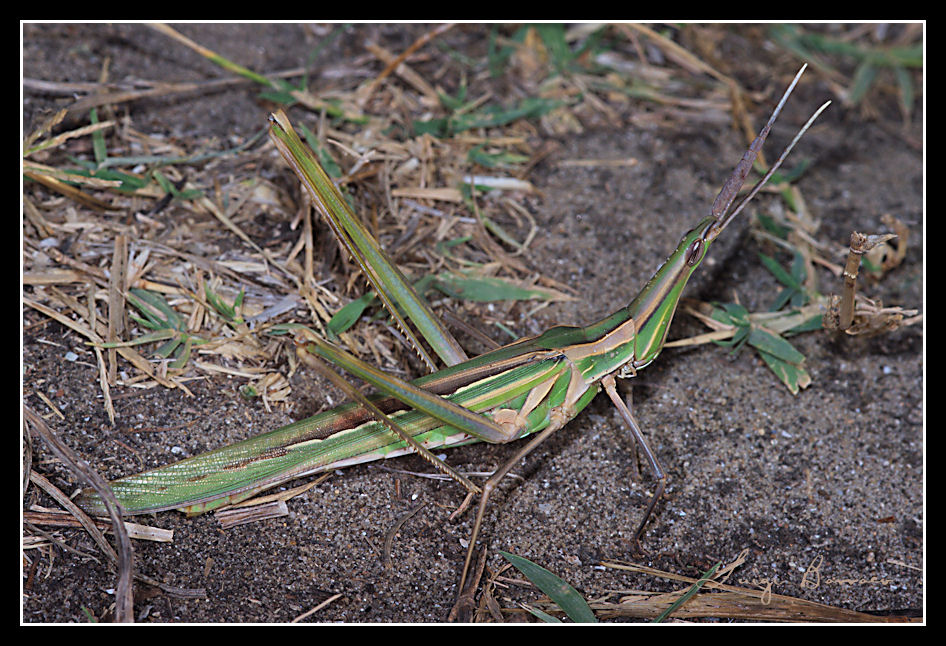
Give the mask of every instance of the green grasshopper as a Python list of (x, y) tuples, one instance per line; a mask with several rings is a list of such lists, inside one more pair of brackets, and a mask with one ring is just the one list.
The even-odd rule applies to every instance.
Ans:
[[(765, 184), (827, 104), (817, 110), (761, 180), (734, 210), (730, 209), (775, 121), (804, 70), (803, 66), (715, 199), (711, 212), (686, 233), (670, 256), (628, 306), (587, 327), (557, 326), (468, 360), (464, 353), (361, 224), (282, 112), (271, 116), (270, 137), (301, 180), (404, 331), (410, 330), (398, 311), (404, 311), (447, 367), (410, 382), (387, 375), (300, 326), (283, 326), (282, 332), (295, 331), (298, 356), (310, 365), (325, 360), (370, 383), (378, 392), (366, 397), (328, 370), (355, 401), (252, 438), (153, 470), (113, 481), (110, 486), (126, 515), (177, 509), (194, 515), (241, 501), (261, 491), (299, 477), (370, 461), (417, 452), (464, 485), (469, 493), (463, 507), (477, 494), (479, 503), (458, 589), (460, 596), (451, 618), (465, 617), (473, 598), (467, 579), (488, 500), (499, 481), (526, 455), (582, 411), (603, 388), (617, 408), (656, 476), (657, 484), (633, 538), (637, 545), (665, 488), (666, 476), (629, 408), (616, 392), (615, 379), (633, 377), (659, 355), (686, 282), (703, 260), (711, 244)], [(534, 436), (480, 488), (433, 456), (429, 450), (480, 442), (509, 442), (530, 435)], [(90, 513), (104, 513), (104, 503), (94, 492), (84, 492), (78, 503)], [(423, 359), (433, 370), (434, 360), (410, 334)]]

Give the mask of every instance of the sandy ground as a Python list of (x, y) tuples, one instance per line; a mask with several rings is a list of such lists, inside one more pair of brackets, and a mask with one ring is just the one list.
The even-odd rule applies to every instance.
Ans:
[[(647, 530), (645, 564), (691, 577), (748, 549), (747, 560), (729, 582), (859, 611), (918, 614), (923, 608), (923, 331), (918, 325), (869, 340), (808, 333), (792, 341), (807, 356), (812, 386), (793, 397), (754, 354), (708, 346), (666, 351), (634, 381), (635, 412), (669, 477), (669, 492)], [(140, 589), (135, 612), (146, 622), (285, 622), (339, 593), (340, 597), (307, 619), (322, 622), (442, 622), (453, 602), (472, 515), (447, 521), (464, 494), (459, 487), (370, 466), (348, 468), (289, 504), (289, 516), (222, 532), (214, 518), (162, 513), (143, 522), (176, 530), (173, 544), (139, 543), (134, 546), (141, 570), (174, 586), (206, 588), (207, 598), (185, 601)], [(592, 130), (560, 140), (560, 147), (530, 177), (544, 193), (536, 214), (541, 229), (528, 260), (544, 273), (581, 291), (581, 301), (549, 307), (522, 334), (556, 323), (588, 324), (629, 301), (687, 228), (703, 214), (742, 149), (729, 124), (696, 123), (669, 129)], [(498, 549), (518, 553), (561, 575), (590, 599), (615, 590), (668, 590), (664, 580), (595, 567), (603, 559), (630, 559), (630, 541), (654, 482), (648, 472), (636, 479), (630, 437), (603, 396), (513, 471), (524, 479), (507, 481), (485, 518), (490, 569), (503, 565)], [(171, 462), (170, 447), (210, 448), (281, 425), (312, 411), (269, 414), (237, 394), (238, 382), (222, 379), (193, 383), (194, 399), (166, 389), (134, 392), (116, 400), (120, 426), (145, 419), (160, 427), (192, 426), (155, 435), (118, 435), (103, 413), (94, 362), (64, 362), (61, 348), (41, 340), (62, 341), (63, 330), (54, 324), (24, 339), (25, 392), (42, 391), (55, 400), (67, 419), (52, 425), (65, 440), (110, 476), (135, 470), (135, 457), (116, 458), (116, 438), (133, 445), (147, 465)], [(890, 212), (910, 224), (913, 236), (906, 261), (873, 290), (886, 304), (923, 308), (922, 151), (903, 143), (896, 114), (872, 121), (836, 102), (798, 150), (813, 163), (799, 185), (811, 211), (824, 220), (821, 236), (843, 244), (852, 230), (881, 231), (880, 215)], [(23, 76), (58, 81), (96, 80), (103, 56), (111, 56), (111, 75), (182, 81), (220, 77), (216, 67), (141, 25), (44, 25), (25, 27)], [(85, 622), (84, 607), (100, 618), (113, 602), (114, 577), (104, 564), (56, 549), (54, 559), (31, 552), (43, 561), (24, 596), (22, 618), (26, 622)], [(133, 104), (136, 126), (191, 137), (251, 135), (266, 117), (252, 90), (244, 86), (212, 95)], [(731, 301), (734, 292), (751, 309), (763, 308), (777, 290), (744, 226), (722, 239), (688, 289), (688, 296)], [(201, 43), (259, 71), (301, 66), (312, 45), (296, 25), (186, 25), (181, 30)], [(800, 86), (773, 135), (773, 148), (782, 146), (813, 109), (831, 95), (821, 83)], [(517, 447), (477, 445), (449, 452), (449, 462), (461, 470), (484, 471), (502, 464)], [(379, 553), (388, 528), (419, 503), (426, 506), (403, 527), (394, 545), (395, 567), (384, 569)], [(38, 443), (34, 466), (68, 489), (70, 480)], [(640, 161), (630, 168), (558, 166), (564, 159), (631, 159)], [(24, 128), (35, 126), (53, 100), (26, 94)], [(333, 57), (361, 56), (361, 27), (333, 45)], [(495, 593), (505, 608), (537, 598), (533, 590), (515, 585)], [(679, 338), (704, 331), (692, 318), (680, 315), (670, 337)], [(469, 27), (449, 35), (457, 47), (483, 48)], [(773, 74), (786, 79), (798, 62), (772, 56)], [(76, 531), (65, 534), (70, 545), (94, 554), (89, 537)], [(410, 471), (429, 470), (413, 456), (387, 466)], [(748, 45), (735, 27), (728, 53)], [(303, 393), (306, 379), (298, 374), (293, 386)], [(411, 40), (391, 38), (398, 52)], [(26, 402), (46, 413), (34, 395)]]

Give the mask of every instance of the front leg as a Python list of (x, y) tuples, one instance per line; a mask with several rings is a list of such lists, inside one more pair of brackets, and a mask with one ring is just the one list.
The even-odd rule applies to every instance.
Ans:
[(664, 490), (666, 483), (666, 475), (646, 441), (631, 411), (616, 391), (616, 383), (613, 375), (608, 375), (603, 378), (601, 383), (609, 397), (627, 424), (637, 444), (644, 453), (658, 481), (657, 486), (642, 520), (633, 538), (635, 547), (640, 549), (640, 540), (642, 536), (647, 522), (653, 513), (654, 509)]

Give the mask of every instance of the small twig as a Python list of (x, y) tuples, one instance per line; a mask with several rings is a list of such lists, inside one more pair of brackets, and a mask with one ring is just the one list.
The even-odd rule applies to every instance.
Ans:
[[(56, 510), (39, 510), (33, 509), (23, 512), (24, 523), (57, 527), (70, 527), (75, 528), (82, 525), (72, 514)], [(134, 539), (168, 543), (173, 541), (174, 531), (156, 527), (127, 522), (123, 522), (130, 538)], [(92, 522), (102, 531), (107, 532), (111, 530), (111, 524), (104, 519), (92, 518)]]
[(382, 556), (383, 567), (388, 570), (391, 566), (391, 554), (393, 547), (393, 542), (396, 535), (407, 521), (425, 507), (427, 503), (421, 503), (398, 519), (397, 521), (386, 534), (383, 545)]
[(452, 23), (445, 23), (426, 33), (416, 40), (403, 52), (388, 63), (384, 70), (359, 92), (359, 96), (357, 101), (360, 106), (364, 106), (375, 90), (385, 78), (389, 75), (405, 60), (418, 49), (425, 45), (434, 38), (446, 32), (454, 26)]
[(342, 593), (338, 593), (328, 598), (316, 606), (302, 614), (292, 619), (290, 623), (297, 623), (327, 606), (344, 595)]
[(121, 517), (121, 508), (107, 482), (69, 447), (58, 439), (42, 418), (28, 407), (23, 406), (24, 417), (43, 438), (52, 450), (66, 465), (69, 469), (92, 487), (102, 499), (108, 512), (119, 549), (117, 555), (89, 517), (43, 476), (35, 472), (31, 473), (31, 481), (41, 486), (52, 495), (82, 523), (110, 559), (117, 563), (118, 575), (115, 594), (116, 600), (116, 616), (120, 622), (133, 622), (133, 597), (132, 576), (134, 561), (132, 545)]
[(235, 509), (230, 508), (216, 512), (215, 518), (219, 523), (222, 530), (227, 530), (240, 525), (254, 523), (288, 515), (288, 508), (285, 501), (277, 500), (244, 508)]

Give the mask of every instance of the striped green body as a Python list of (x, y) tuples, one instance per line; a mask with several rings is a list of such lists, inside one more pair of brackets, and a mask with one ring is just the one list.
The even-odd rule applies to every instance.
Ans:
[[(181, 508), (193, 513), (205, 511), (241, 500), (259, 491), (301, 476), (412, 452), (405, 442), (377, 421), (357, 421), (358, 405), (348, 404), (252, 438), (160, 468), (114, 481), (110, 485), (128, 515)], [(533, 388), (550, 381), (553, 385), (544, 400), (529, 413), (523, 435), (546, 428), (553, 418), (552, 410), (563, 405), (570, 380), (570, 372), (562, 353), (544, 352), (547, 356), (460, 387), (446, 398), (479, 413), (502, 410), (519, 410)], [(455, 446), (480, 440), (419, 411), (404, 409), (388, 414), (429, 449)], [(105, 511), (98, 496), (89, 492), (78, 501), (87, 511), (100, 513)], [(575, 415), (591, 400), (596, 391), (587, 389), (587, 395), (576, 402)], [(352, 427), (338, 429), (350, 423)]]
[[(552, 426), (560, 427), (576, 416), (598, 394), (600, 380), (607, 374), (632, 375), (655, 359), (663, 346), (669, 325), (685, 284), (705, 254), (708, 243), (701, 242), (715, 220), (707, 218), (685, 236), (669, 259), (662, 265), (633, 302), (602, 320), (586, 327), (556, 326), (535, 337), (527, 338), (414, 381), (413, 384), (493, 420), (509, 431), (510, 441)], [(405, 442), (378, 422), (369, 418), (357, 404), (347, 404), (250, 439), (147, 472), (113, 481), (110, 485), (127, 515), (172, 509), (200, 513), (245, 499), (260, 491), (301, 476), (413, 452)], [(394, 399), (377, 396), (378, 405), (428, 449), (443, 448), (481, 441), (477, 436), (418, 411), (406, 408)], [(85, 492), (77, 502), (89, 512), (104, 513), (103, 503), (94, 492)]]

